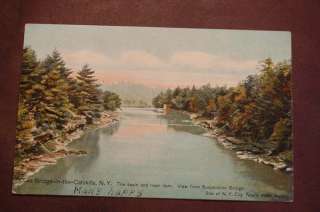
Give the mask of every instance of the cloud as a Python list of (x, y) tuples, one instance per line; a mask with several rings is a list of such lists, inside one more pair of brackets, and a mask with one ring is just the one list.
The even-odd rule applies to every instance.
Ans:
[(123, 53), (117, 56), (112, 57), (105, 54), (88, 50), (83, 50), (74, 52), (66, 51), (62, 51), (63, 56), (67, 63), (71, 68), (77, 69), (81, 67), (82, 65), (87, 64), (94, 68), (101, 69), (101, 70), (110, 68), (121, 69), (123, 68), (135, 70), (138, 69), (148, 69), (152, 70), (155, 68), (164, 67), (162, 66), (166, 63), (158, 57), (144, 51), (132, 50), (123, 52)]
[(178, 66), (185, 66), (189, 68), (198, 69), (203, 70), (203, 69), (207, 70), (218, 71), (228, 71), (234, 73), (240, 71), (251, 71), (255, 69), (257, 62), (256, 60), (242, 60), (234, 58), (223, 56), (215, 55), (197, 51), (184, 51), (180, 52), (176, 52), (171, 58), (171, 62)]
[(150, 73), (150, 71), (138, 70), (140, 71), (135, 72), (131, 70), (120, 70), (116, 71), (98, 72), (97, 76), (102, 84), (109, 84), (123, 82), (129, 82), (138, 84), (142, 84), (146, 85), (150, 87), (161, 87), (163, 88), (180, 86), (185, 87), (194, 85), (199, 86), (209, 83), (214, 86), (215, 85), (227, 85), (231, 86), (236, 85), (239, 81), (243, 79), (236, 75), (213, 75), (210, 73), (186, 72), (182, 75), (181, 72), (174, 72), (163, 70), (158, 71)]
[(100, 69), (108, 69), (112, 68), (116, 69), (137, 70), (148, 70), (150, 71), (164, 69), (168, 71), (189, 71), (196, 72), (207, 71), (224, 74), (222, 72), (234, 73), (246, 71), (251, 72), (256, 69), (257, 61), (253, 60), (243, 60), (224, 56), (216, 55), (198, 51), (180, 51), (174, 53), (167, 58), (160, 58), (160, 57), (141, 50), (131, 50), (123, 52), (119, 55), (111, 57), (105, 54), (86, 50), (74, 52), (64, 52), (64, 57), (68, 65), (78, 67), (86, 63), (93, 67)]
[(211, 62), (212, 64), (212, 59), (214, 59), (214, 56), (206, 53), (194, 51), (187, 51), (183, 52), (177, 52), (171, 56), (171, 63), (175, 65), (182, 66), (190, 66), (194, 68), (201, 69), (206, 68), (210, 68)]
[(64, 58), (68, 66), (74, 69), (80, 69), (84, 64), (88, 64), (92, 67), (99, 67), (99, 68), (103, 67), (107, 64), (111, 63), (112, 62), (110, 58), (103, 54), (87, 50), (82, 50), (80, 51), (72, 52), (66, 51), (62, 51), (63, 58)]
[(228, 85), (235, 84), (246, 77), (248, 74), (252, 74), (256, 72), (257, 61), (253, 60), (245, 60), (224, 56), (211, 54), (199, 51), (178, 51), (166, 57), (161, 57), (142, 50), (131, 50), (125, 51), (117, 55), (108, 55), (103, 53), (86, 50), (73, 52), (63, 51), (62, 53), (68, 66), (75, 70), (79, 70), (83, 64), (87, 64), (95, 70), (98, 76), (103, 82), (108, 83), (112, 81), (133, 81), (167, 85), (177, 84), (201, 84), (210, 82), (214, 84)]
[(158, 57), (144, 51), (128, 51), (121, 54), (121, 55), (118, 61), (116, 60), (120, 66), (127, 65), (128, 65), (136, 67), (140, 67), (151, 68), (158, 67), (163, 65), (163, 61)]

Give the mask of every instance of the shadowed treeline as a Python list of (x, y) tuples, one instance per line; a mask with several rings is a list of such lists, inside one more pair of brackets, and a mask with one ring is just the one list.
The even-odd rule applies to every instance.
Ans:
[(286, 61), (276, 64), (271, 59), (267, 59), (260, 63), (260, 72), (255, 75), (250, 75), (235, 87), (212, 87), (208, 84), (199, 88), (193, 87), (169, 89), (164, 92), (162, 92), (153, 99), (153, 105), (158, 108), (165, 107), (197, 113), (203, 118), (211, 120), (210, 124), (210, 128), (218, 129), (228, 136), (233, 136), (239, 138), (246, 143), (251, 145), (258, 149), (262, 153), (266, 153), (270, 155), (280, 155), (287, 163), (292, 163), (292, 120), (291, 97), (291, 64)]
[(56, 141), (63, 140), (64, 136), (71, 133), (76, 130), (84, 128), (84, 125), (93, 123), (101, 118), (103, 112), (107, 110), (114, 110), (120, 107), (121, 101), (118, 95), (112, 92), (107, 91), (103, 92), (99, 87), (94, 71), (86, 64), (75, 74), (68, 68), (58, 51), (54, 51), (43, 60), (41, 62), (36, 56), (36, 52), (28, 47), (23, 50), (19, 99), (19, 105), (17, 123), (17, 129), (16, 162), (31, 155), (39, 155), (45, 152), (53, 151), (54, 145), (47, 145), (49, 141), (56, 143)]

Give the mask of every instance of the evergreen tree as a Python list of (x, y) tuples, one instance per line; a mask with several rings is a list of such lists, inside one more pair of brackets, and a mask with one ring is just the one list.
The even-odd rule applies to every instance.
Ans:
[(19, 99), (17, 120), (16, 135), (16, 142), (17, 140), (16, 150), (17, 156), (21, 156), (25, 154), (32, 149), (36, 152), (36, 141), (33, 140), (33, 134), (36, 130), (36, 121), (34, 116), (34, 112), (39, 100), (43, 95), (43, 89), (41, 83), (43, 72), (39, 66), (40, 63), (38, 62), (35, 51), (28, 47), (23, 49), (21, 72), (20, 79)]
[(79, 106), (78, 110), (83, 114), (84, 114), (88, 117), (90, 122), (92, 122), (92, 118), (100, 116), (99, 112), (100, 112), (102, 108), (101, 106), (102, 104), (100, 96), (101, 96), (101, 92), (98, 88), (99, 86), (96, 82), (98, 81), (97, 80), (94, 75), (94, 71), (87, 65), (84, 65), (80, 71), (78, 72), (77, 76), (79, 91), (78, 89), (79, 95)]
[(54, 69), (59, 71), (60, 73), (61, 78), (63, 78), (67, 80), (71, 80), (71, 76), (70, 76), (72, 72), (71, 69), (67, 68), (65, 62), (62, 57), (60, 53), (56, 50), (54, 50), (51, 55), (48, 55), (45, 59), (42, 65), (44, 68), (44, 69), (48, 71)]
[(16, 135), (16, 140), (17, 144), (16, 145), (16, 149), (18, 156), (20, 156), (25, 153), (25, 151), (31, 148), (34, 144), (33, 136), (32, 132), (34, 131), (35, 125), (35, 121), (33, 117), (33, 114), (29, 112), (27, 106), (23, 103), (20, 101), (19, 103), (17, 120)]
[(23, 49), (22, 63), (21, 70), (20, 82), (19, 97), (19, 101), (23, 102), (28, 109), (32, 110), (39, 102), (40, 96), (42, 96), (43, 88), (41, 85), (42, 78), (44, 74), (44, 72), (40, 67), (40, 62), (38, 62), (35, 52), (35, 51), (28, 47)]
[(210, 84), (197, 88), (193, 85), (191, 89), (178, 87), (173, 90), (169, 89), (165, 92), (162, 92), (153, 99), (153, 105), (156, 107), (161, 107), (165, 104), (169, 104), (172, 108), (180, 110), (186, 110), (190, 112), (196, 112), (203, 116), (214, 119), (215, 126), (225, 131), (225, 134), (238, 137), (247, 142), (250, 142), (270, 148), (276, 153), (289, 151), (286, 155), (286, 160), (290, 160), (291, 156), (292, 138), (291, 95), (291, 65), (286, 61), (276, 64), (269, 58), (260, 63), (261, 67), (259, 74), (249, 76), (237, 86), (228, 88), (224, 87), (216, 87), (212, 88)]
[[(50, 151), (45, 146), (46, 142), (58, 136), (61, 136), (68, 131), (68, 122), (76, 115), (85, 115), (87, 119), (88, 123), (92, 123), (93, 119), (101, 117), (99, 112), (103, 109), (102, 100), (102, 91), (98, 89), (97, 81), (94, 76), (94, 72), (86, 64), (79, 73), (76, 78), (72, 77), (71, 70), (67, 68), (63, 59), (56, 49), (52, 54), (47, 56), (44, 61), (38, 61), (35, 51), (28, 47), (23, 49), (20, 86), (19, 99), (19, 104), (17, 120), (16, 147), (17, 158), (26, 157), (31, 154), (40, 154), (45, 151)], [(120, 107), (121, 102), (119, 96), (113, 93), (104, 99), (104, 106), (111, 110)]]

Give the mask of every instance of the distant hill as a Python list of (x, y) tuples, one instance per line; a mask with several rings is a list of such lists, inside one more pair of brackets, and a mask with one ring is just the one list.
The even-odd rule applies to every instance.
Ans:
[(152, 105), (152, 98), (159, 94), (162, 90), (161, 88), (154, 88), (139, 84), (127, 82), (118, 82), (120, 83), (116, 83), (108, 85), (105, 84), (101, 86), (101, 90), (106, 90), (114, 92), (118, 94), (122, 100), (122, 106), (141, 107), (151, 107)]

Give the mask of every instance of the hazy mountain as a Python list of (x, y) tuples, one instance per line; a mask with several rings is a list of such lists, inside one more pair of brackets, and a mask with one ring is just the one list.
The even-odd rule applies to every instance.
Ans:
[(149, 87), (142, 84), (139, 84), (127, 82), (118, 82), (120, 83), (116, 83), (108, 85), (105, 84), (101, 86), (101, 89), (110, 91), (114, 92), (118, 94), (122, 100), (122, 105), (125, 106), (146, 107), (151, 106), (152, 104), (152, 98), (154, 97), (161, 92), (162, 89), (160, 88)]

